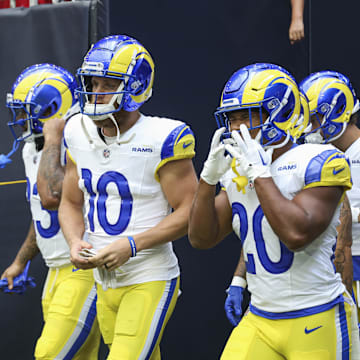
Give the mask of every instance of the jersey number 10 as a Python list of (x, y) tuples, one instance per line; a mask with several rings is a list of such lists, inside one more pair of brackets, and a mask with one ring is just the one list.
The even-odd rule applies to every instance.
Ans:
[[(115, 171), (108, 171), (100, 176), (96, 186), (98, 196), (97, 197), (96, 206), (98, 221), (101, 226), (108, 235), (119, 235), (126, 229), (130, 221), (132, 210), (133, 199), (129, 187), (128, 182), (125, 176)], [(119, 202), (121, 198), (120, 212), (116, 221), (112, 225), (108, 220), (106, 210), (106, 202), (108, 195), (106, 188), (110, 183), (114, 183), (118, 189), (119, 195)], [(88, 218), (90, 231), (94, 232), (94, 215), (96, 195), (92, 187), (92, 174), (90, 170), (83, 168), (81, 172), (85, 187), (90, 196)]]

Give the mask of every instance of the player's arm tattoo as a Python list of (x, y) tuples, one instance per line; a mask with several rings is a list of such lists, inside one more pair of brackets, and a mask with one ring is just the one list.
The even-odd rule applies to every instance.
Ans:
[(60, 158), (61, 154), (61, 146), (57, 144), (51, 144), (44, 147), (39, 167), (39, 176), (46, 182), (48, 190), (51, 196), (60, 200), (61, 196), (62, 188), (62, 181), (63, 183), (65, 169), (61, 164)]
[(24, 242), (18, 252), (16, 259), (18, 262), (25, 266), (28, 261), (33, 259), (39, 252), (39, 249), (36, 242), (36, 235), (33, 222), (32, 221), (28, 232), (28, 233)]
[(244, 257), (243, 249), (242, 247), (240, 258), (238, 264), (234, 273), (234, 276), (239, 276), (245, 279), (246, 279), (246, 267)]
[(351, 213), (350, 204), (347, 197), (345, 196), (340, 212), (340, 224), (337, 229), (338, 231), (337, 243), (335, 251), (335, 256), (334, 263), (337, 272), (341, 273), (342, 280), (346, 287), (349, 292), (352, 292), (353, 270), (351, 249), (352, 243), (352, 220)]

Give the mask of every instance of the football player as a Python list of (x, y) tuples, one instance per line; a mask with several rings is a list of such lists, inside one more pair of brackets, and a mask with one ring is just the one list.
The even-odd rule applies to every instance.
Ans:
[(352, 189), (347, 193), (350, 203), (352, 215), (352, 236), (353, 242), (351, 247), (353, 264), (353, 290), (358, 305), (360, 289), (359, 285), (360, 277), (360, 226), (359, 222), (360, 204), (360, 131), (357, 125), (359, 118), (360, 103), (348, 78), (342, 74), (334, 71), (321, 71), (310, 75), (300, 83), (300, 89), (305, 92), (308, 97), (311, 116), (311, 122), (312, 126), (311, 130), (306, 134), (305, 141), (311, 143), (316, 143), (331, 144), (340, 150), (344, 152), (350, 163), (352, 180), (353, 184)]
[[(336, 269), (341, 275), (342, 280), (348, 291), (352, 293), (353, 266), (351, 254), (352, 238), (351, 224), (352, 220), (350, 205), (347, 195), (345, 197), (340, 212), (340, 223), (337, 229), (338, 234), (336, 244), (333, 260)], [(230, 285), (226, 291), (227, 295), (224, 306), (226, 315), (232, 325), (237, 326), (241, 319), (243, 314), (243, 308), (246, 308), (248, 304), (248, 298), (245, 291), (246, 284), (241, 278), (245, 278), (246, 268), (242, 250), (239, 261), (235, 270), (233, 278)], [(311, 127), (309, 124), (310, 116), (308, 100), (304, 93), (300, 91), (301, 114), (296, 126), (299, 132), (293, 134), (293, 138), (299, 143), (304, 143), (304, 131), (310, 131)]]
[[(13, 279), (23, 271), (26, 263), (40, 252), (49, 268), (48, 274), (43, 291), (42, 306), (45, 325), (36, 345), (35, 359), (97, 359), (100, 340), (100, 333), (96, 317), (96, 290), (92, 271), (75, 269), (70, 260), (70, 251), (61, 231), (56, 210), (45, 210), (40, 199), (37, 178), (40, 161), (46, 160), (41, 167), (48, 166), (53, 173), (52, 182), (44, 178), (41, 187), (56, 187), (55, 195), (59, 198), (64, 171), (63, 164), (65, 149), (61, 150), (62, 118), (68, 117), (76, 103), (74, 91), (77, 85), (74, 77), (66, 70), (52, 64), (39, 64), (28, 67), (19, 75), (7, 97), (7, 105), (13, 115), (9, 126), (17, 142), (25, 141), (22, 153), (27, 181), (27, 198), (29, 202), (33, 219), (28, 234), (13, 263), (3, 272), (2, 278), (8, 278), (9, 290), (13, 285)], [(48, 130), (44, 145), (43, 125), (47, 122), (59, 125), (58, 136), (55, 140), (53, 131)], [(56, 148), (56, 156), (52, 158), (45, 152), (52, 148)], [(51, 206), (56, 207), (54, 201)]]
[[(242, 278), (242, 286), (248, 285), (251, 296), (250, 310), (233, 331), (225, 347), (221, 359), (294, 359), (298, 357), (324, 359), (343, 357), (359, 358), (359, 336), (353, 300), (346, 292), (339, 274), (334, 271), (332, 260), (341, 203), (346, 191), (351, 188), (350, 169), (344, 155), (332, 146), (310, 144), (296, 145), (293, 141), (299, 133), (300, 98), (297, 86), (292, 76), (281, 67), (270, 64), (254, 64), (236, 71), (226, 84), (221, 97), (221, 104), (215, 114), (220, 128), (214, 134), (208, 158), (204, 164), (200, 181), (191, 212), (189, 224), (189, 238), (192, 245), (198, 248), (208, 248), (214, 246), (233, 230), (241, 240), (246, 264), (246, 279)], [(224, 190), (215, 197), (215, 186), (220, 180)]]
[[(59, 214), (61, 225), (71, 250), (72, 261), (78, 267), (83, 269), (96, 267), (94, 272), (98, 288), (98, 299), (97, 306), (100, 328), (104, 341), (110, 348), (109, 359), (160, 359), (160, 340), (166, 324), (176, 304), (179, 285), (179, 266), (170, 242), (186, 234), (189, 211), (197, 184), (197, 180), (191, 159), (194, 155), (195, 138), (191, 130), (184, 122), (160, 117), (143, 115), (139, 110), (142, 104), (150, 98), (154, 79), (154, 63), (148, 51), (136, 40), (126, 35), (114, 35), (98, 41), (87, 53), (78, 74), (81, 83), (80, 98), (81, 113), (70, 119), (64, 130), (68, 159)], [(82, 241), (85, 230), (88, 235), (89, 243)], [(82, 210), (84, 204), (86, 209), (85, 226)]]

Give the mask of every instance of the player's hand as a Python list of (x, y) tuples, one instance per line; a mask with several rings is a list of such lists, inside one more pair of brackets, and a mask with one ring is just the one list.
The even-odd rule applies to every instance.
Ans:
[(231, 160), (230, 156), (225, 156), (225, 145), (221, 141), (221, 136), (226, 129), (224, 127), (215, 131), (212, 140), (208, 157), (204, 164), (200, 177), (207, 183), (210, 185), (216, 185), (219, 181), (222, 175), (230, 168)]
[(115, 241), (97, 252), (97, 254), (93, 257), (89, 258), (89, 262), (93, 264), (93, 265), (97, 267), (101, 267), (109, 271), (112, 271), (119, 267), (128, 261), (132, 254), (130, 244), (126, 237)]
[(45, 143), (46, 144), (52, 143), (53, 144), (60, 144), (62, 140), (64, 127), (65, 125), (65, 120), (61, 118), (54, 118), (45, 122), (43, 127), (43, 131)]
[(85, 241), (81, 240), (73, 243), (70, 249), (70, 253), (71, 261), (76, 268), (83, 269), (90, 269), (96, 267), (91, 263), (90, 263), (88, 259), (86, 259), (79, 254), (83, 248), (92, 249), (92, 245)]
[(261, 145), (256, 140), (252, 139), (247, 127), (243, 124), (240, 127), (241, 137), (237, 131), (232, 131), (232, 137), (235, 141), (238, 147), (235, 147), (229, 144), (225, 145), (226, 150), (236, 159), (237, 163), (245, 172), (250, 182), (254, 182), (257, 177), (271, 177), (270, 167), (272, 159), (273, 148), (265, 151)]
[(1, 276), (1, 280), (5, 278), (7, 278), (8, 282), (8, 287), (10, 290), (13, 289), (13, 282), (15, 277), (21, 274), (24, 270), (26, 264), (21, 264), (15, 261), (3, 272), (3, 273)]
[(302, 40), (304, 37), (304, 24), (302, 19), (293, 19), (290, 25), (289, 30), (289, 39), (291, 44), (293, 44), (298, 41)]
[(225, 306), (224, 306), (227, 318), (234, 327), (238, 325), (242, 317), (242, 308), (241, 306), (242, 304), (244, 288), (240, 286), (236, 286), (232, 285), (228, 288), (227, 292), (228, 294), (225, 302)]

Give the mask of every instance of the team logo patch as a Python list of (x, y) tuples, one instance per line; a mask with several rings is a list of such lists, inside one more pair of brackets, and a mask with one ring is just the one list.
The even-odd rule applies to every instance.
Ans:
[(110, 157), (110, 150), (108, 149), (104, 149), (103, 153), (103, 157), (106, 158), (106, 159)]

